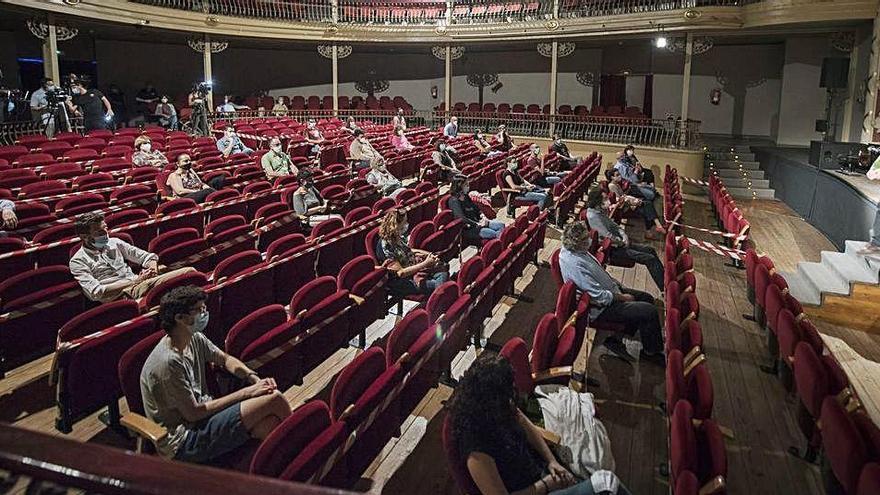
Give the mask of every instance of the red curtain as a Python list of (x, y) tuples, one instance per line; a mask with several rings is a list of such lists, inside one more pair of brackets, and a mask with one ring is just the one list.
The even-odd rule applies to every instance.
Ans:
[(643, 104), (642, 112), (647, 118), (652, 118), (652, 108), (653, 86), (653, 74), (649, 74), (645, 76), (645, 82)]
[(600, 105), (606, 109), (611, 106), (619, 106), (622, 110), (626, 105), (626, 77), (619, 75), (610, 75), (606, 74), (601, 76), (600, 81)]

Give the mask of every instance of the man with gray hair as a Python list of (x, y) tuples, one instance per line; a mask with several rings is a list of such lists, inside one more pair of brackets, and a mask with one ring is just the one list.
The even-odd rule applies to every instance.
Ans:
[[(642, 343), (641, 360), (650, 361), (660, 365), (665, 365), (662, 336), (658, 311), (650, 294), (624, 287), (607, 273), (599, 262), (590, 252), (590, 234), (587, 225), (582, 222), (575, 222), (566, 226), (562, 239), (563, 247), (560, 252), (559, 261), (563, 282), (573, 282), (582, 293), (586, 292), (590, 297), (590, 320), (602, 323), (613, 323), (625, 325), (627, 334), (633, 335), (638, 330)], [(611, 335), (602, 343), (607, 349), (625, 359), (632, 359), (619, 336)]]

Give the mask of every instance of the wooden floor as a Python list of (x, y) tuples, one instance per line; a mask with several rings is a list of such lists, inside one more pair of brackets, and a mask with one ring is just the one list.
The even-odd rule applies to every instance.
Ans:
[[(788, 447), (805, 443), (795, 423), (795, 403), (775, 377), (763, 373), (759, 367), (767, 362), (764, 344), (765, 333), (741, 315), (752, 311), (745, 297), (745, 272), (725, 265), (726, 259), (694, 249), (697, 286), (708, 364), (714, 385), (716, 421), (734, 431), (735, 438), (727, 442), (729, 462), (729, 494), (822, 493), (818, 469), (787, 454)], [(667, 460), (667, 424), (660, 405), (664, 395), (664, 371), (654, 364), (628, 363), (609, 355), (597, 344), (589, 355), (588, 374), (600, 381), (600, 387), (590, 389), (611, 438), (618, 475), (634, 494), (668, 494), (668, 483), (657, 468)], [(402, 427), (402, 436), (391, 441), (369, 469), (356, 489), (372, 493), (401, 494), (423, 493), (458, 494), (447, 468), (439, 437), (444, 404), (453, 390), (442, 385), (429, 393)], [(803, 260), (818, 260), (821, 249), (834, 249), (824, 237), (779, 202), (755, 201), (740, 205), (753, 226), (753, 235), (761, 251), (769, 252), (777, 264), (787, 271)], [(484, 331), (489, 341), (500, 346), (513, 336), (523, 336), (529, 343), (540, 316), (554, 309), (556, 292), (546, 261), (553, 250), (559, 247), (559, 232), (549, 228), (547, 245), (541, 253), (542, 267), (528, 266), (516, 289), (534, 300), (530, 303), (506, 297), (496, 308)], [(8, 373), (0, 383), (0, 421), (53, 434), (55, 413), (53, 391), (47, 380), (50, 356)], [(336, 374), (361, 351), (351, 348), (339, 351), (306, 378), (303, 386), (294, 387), (284, 393), (295, 407), (314, 397), (327, 397)], [(105, 427), (95, 414), (76, 423), (69, 438), (131, 448), (133, 441)], [(843, 339), (868, 359), (880, 359), (880, 337), (844, 328), (820, 325), (821, 331)], [(658, 294), (643, 266), (629, 269), (609, 268), (610, 272), (627, 286)], [(709, 205), (698, 198), (685, 203), (684, 219), (691, 225), (710, 226)], [(391, 316), (369, 328), (368, 341), (381, 343), (396, 320)], [(471, 347), (457, 356), (452, 370), (459, 377), (477, 355)], [(640, 225), (629, 228), (635, 242), (643, 238)], [(638, 355), (638, 342), (628, 342), (631, 354)], [(711, 239), (693, 232), (694, 238)], [(599, 344), (604, 336), (600, 334), (594, 341)], [(464, 257), (475, 254), (471, 247)]]

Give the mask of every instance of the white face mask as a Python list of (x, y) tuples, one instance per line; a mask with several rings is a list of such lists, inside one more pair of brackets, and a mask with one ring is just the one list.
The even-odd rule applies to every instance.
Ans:
[(444, 151), (446, 150), (446, 146), (445, 144), (441, 144), (440, 146), (439, 144), (439, 149), (440, 151)]
[(279, 144), (271, 146), (271, 148), (274, 152), (279, 153), (282, 151), (282, 146)]
[(628, 150), (627, 149), (626, 154), (628, 156), (633, 156), (634, 154), (634, 150), (630, 150), (632, 149)]
[(538, 155), (540, 152), (540, 150), (536, 148), (532, 150), (535, 155)]
[(484, 134), (480, 133), (478, 134), (477, 135), (478, 139), (482, 140), (484, 136), (482, 135)]
[(162, 99), (161, 102), (163, 104), (167, 104), (168, 102), (168, 100), (166, 99)]
[(151, 143), (145, 143), (141, 145), (141, 150), (146, 153), (149, 153), (151, 150)]
[(399, 231), (401, 235), (405, 235), (409, 228), (409, 227), (408, 223), (404, 223), (399, 226)]

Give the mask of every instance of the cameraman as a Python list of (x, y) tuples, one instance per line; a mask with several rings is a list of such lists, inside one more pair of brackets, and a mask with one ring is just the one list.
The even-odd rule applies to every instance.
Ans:
[(71, 111), (83, 117), (85, 133), (97, 129), (103, 129), (107, 128), (108, 121), (111, 120), (114, 114), (109, 101), (101, 92), (96, 89), (87, 89), (84, 83), (80, 78), (71, 83), (71, 89), (72, 99), (67, 101)]
[(52, 113), (49, 108), (49, 103), (47, 94), (55, 91), (55, 85), (53, 80), (49, 78), (42, 78), (40, 81), (41, 87), (33, 92), (30, 101), (31, 114), (34, 121), (38, 122), (45, 127), (47, 136), (51, 138), (54, 134), (54, 119)]
[(188, 96), (188, 104), (192, 111), (191, 116), (191, 125), (193, 134), (200, 136), (210, 136), (210, 132), (208, 127), (207, 114), (207, 96), (212, 88), (205, 83), (198, 83), (194, 85), (192, 90)]

